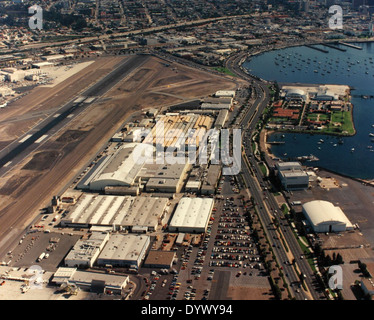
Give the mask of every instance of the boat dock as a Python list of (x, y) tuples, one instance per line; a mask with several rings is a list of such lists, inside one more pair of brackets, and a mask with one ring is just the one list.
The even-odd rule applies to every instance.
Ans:
[(285, 141), (274, 141), (272, 142), (267, 142), (267, 144), (274, 145), (278, 145), (285, 144)]
[(330, 52), (324, 49), (320, 48), (310, 45), (305, 45), (306, 47), (317, 50), (318, 51), (325, 53), (329, 53)]
[(363, 48), (358, 46), (356, 46), (352, 44), (343, 42), (339, 42), (339, 44), (349, 47), (354, 48), (360, 50), (364, 49)]
[(343, 48), (338, 47), (328, 43), (322, 43), (320, 44), (330, 48), (338, 50), (344, 52), (348, 51), (347, 50)]
[(311, 155), (301, 156), (288, 159), (291, 161), (298, 161), (302, 162), (309, 161), (319, 161), (319, 158), (313, 155), (313, 154), (309, 154)]
[(374, 98), (374, 96), (372, 95), (352, 95), (352, 97), (357, 98), (366, 99), (370, 99)]

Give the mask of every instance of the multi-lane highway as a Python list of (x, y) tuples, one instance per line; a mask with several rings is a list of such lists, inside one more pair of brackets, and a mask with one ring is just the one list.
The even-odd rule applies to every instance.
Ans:
[[(228, 59), (226, 66), (233, 72), (242, 78), (250, 82), (253, 87), (253, 92), (256, 98), (254, 102), (248, 109), (241, 121), (241, 126), (244, 130), (243, 135), (243, 139), (248, 142), (242, 154), (242, 171), (243, 177), (251, 195), (254, 199), (259, 216), (268, 236), (270, 244), (283, 271), (291, 293), (297, 300), (312, 299), (319, 299), (319, 295), (315, 287), (316, 279), (307, 261), (301, 257), (303, 253), (289, 225), (286, 221), (281, 219), (282, 213), (276, 200), (270, 191), (271, 187), (270, 182), (264, 180), (263, 174), (252, 151), (251, 142), (253, 131), (263, 112), (269, 103), (269, 90), (266, 82), (252, 77), (240, 68), (240, 61), (245, 58), (245, 54), (239, 54)], [(305, 275), (305, 283), (308, 289), (307, 293), (299, 285), (300, 281), (299, 274)], [(277, 218), (280, 223), (278, 232), (273, 223), (273, 218)], [(280, 231), (289, 251), (287, 253), (279, 236)], [(295, 264), (298, 269), (298, 275), (291, 260), (295, 259)]]

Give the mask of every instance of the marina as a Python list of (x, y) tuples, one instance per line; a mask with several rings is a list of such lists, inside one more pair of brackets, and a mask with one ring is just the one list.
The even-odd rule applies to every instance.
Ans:
[[(342, 137), (331, 135), (322, 135), (317, 133), (309, 134), (305, 133), (275, 132), (268, 136), (268, 143), (275, 158), (279, 158), (285, 161), (312, 154), (319, 160), (313, 160), (313, 166), (319, 166), (352, 177), (364, 179), (374, 179), (374, 168), (371, 164), (374, 160), (374, 148), (367, 148), (374, 143), (374, 114), (373, 110), (374, 104), (373, 100), (374, 96), (374, 44), (369, 42), (357, 44), (348, 44), (333, 42), (333, 46), (344, 46), (346, 51), (338, 50), (330, 50), (329, 55), (319, 49), (324, 45), (303, 46), (288, 48), (270, 52), (252, 58), (250, 62), (245, 62), (243, 66), (258, 77), (272, 81), (276, 80), (278, 84), (297, 84), (302, 87), (308, 78), (308, 84), (327, 84), (346, 85), (351, 88), (351, 100), (353, 107), (353, 116), (356, 133), (349, 137)], [(285, 141), (279, 145), (278, 141)]]

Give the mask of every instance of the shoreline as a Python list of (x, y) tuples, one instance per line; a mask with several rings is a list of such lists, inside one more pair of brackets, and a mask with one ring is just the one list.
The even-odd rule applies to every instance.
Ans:
[[(277, 131), (276, 130), (268, 129), (264, 129), (264, 133), (262, 134), (263, 138), (263, 140), (259, 142), (260, 150), (260, 151), (264, 151), (266, 155), (272, 162), (278, 161), (273, 159), (279, 159), (282, 161), (284, 161), (280, 158), (275, 156), (275, 155), (272, 151), (272, 145), (267, 142), (267, 137), (272, 135), (273, 134), (277, 133)], [(309, 167), (317, 168), (324, 171), (332, 173), (336, 175), (354, 180), (369, 186), (374, 187), (374, 178), (365, 178), (367, 179), (355, 177), (350, 175), (335, 171), (336, 170), (326, 168), (326, 167), (320, 165), (312, 166), (308, 166), (304, 164), (304, 166)], [(265, 146), (265, 150), (261, 150), (261, 146)], [(260, 132), (260, 136), (261, 138), (261, 134)]]

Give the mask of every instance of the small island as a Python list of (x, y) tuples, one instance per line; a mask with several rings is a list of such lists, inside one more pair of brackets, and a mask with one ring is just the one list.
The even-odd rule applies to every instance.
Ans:
[(305, 133), (313, 133), (346, 136), (353, 136), (356, 132), (353, 121), (353, 106), (351, 102), (350, 87), (346, 85), (333, 85), (301, 84), (288, 84), (276, 85), (276, 89), (273, 93), (273, 100), (272, 107), (267, 114), (267, 129)]

